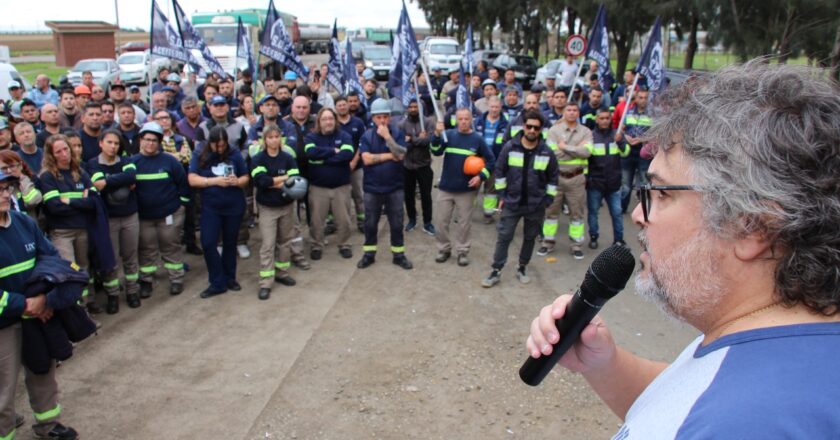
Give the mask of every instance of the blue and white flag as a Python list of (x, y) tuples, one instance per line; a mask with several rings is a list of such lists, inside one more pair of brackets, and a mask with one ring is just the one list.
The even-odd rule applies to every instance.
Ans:
[(332, 86), (342, 94), (345, 92), (346, 86), (346, 81), (344, 77), (344, 71), (341, 60), (340, 44), (338, 40), (337, 25), (337, 20), (335, 20), (329, 47), (329, 55), (327, 79), (328, 84)]
[[(355, 68), (356, 63), (352, 51), (352, 44), (349, 35), (346, 40), (344, 55), (343, 72), (346, 83), (345, 86), (351, 90), (356, 91), (359, 95), (364, 95), (364, 90), (359, 80), (359, 76)], [(341, 92), (348, 93), (347, 89)], [(365, 100), (361, 100), (364, 105)]]
[(655, 23), (652, 29), (646, 46), (639, 63), (639, 71), (645, 78), (648, 88), (652, 95), (660, 92), (664, 89), (666, 82), (665, 68), (663, 54), (663, 48), (661, 38), (661, 19), (657, 16)]
[(239, 64), (238, 61), (244, 58), (247, 63), (247, 68), (251, 73), (252, 75), (256, 75), (255, 64), (249, 35), (242, 22), (241, 17), (238, 17), (237, 49), (236, 52), (237, 68)]
[(473, 32), (471, 22), (468, 26), (466, 34), (466, 38), (464, 46), (464, 53), (462, 61), (462, 69), (466, 69), (465, 71), (471, 74), (475, 73), (475, 61), (473, 51)]
[(273, 0), (270, 0), (260, 48), (260, 53), (276, 61), (299, 76), (304, 78), (308, 76), (308, 70), (294, 48), (293, 42), (286, 30), (285, 26), (274, 6)]
[(159, 8), (155, 0), (152, 0), (151, 18), (150, 47), (150, 52), (156, 55), (185, 62), (189, 62), (190, 60), (183, 46), (182, 40), (179, 34)]
[(469, 94), (467, 86), (465, 82), (465, 77), (463, 69), (460, 74), (459, 83), (456, 94), (456, 109), (468, 108), (471, 109), (472, 105)]
[(415, 98), (416, 94), (413, 90), (413, 85), (411, 79), (416, 69), (416, 65), (420, 55), (415, 33), (410, 21), (404, 1), (392, 49), (394, 63), (389, 74), (388, 89), (392, 97), (402, 98), (403, 105), (407, 107), (410, 101)]
[(611, 69), (609, 53), (609, 45), (607, 21), (607, 11), (606, 7), (603, 3), (599, 8), (589, 39), (589, 45), (586, 51), (585, 58), (595, 60), (598, 64), (598, 76), (600, 85), (604, 92), (608, 94), (615, 81)]
[[(219, 62), (212, 53), (201, 36), (187, 18), (184, 12), (176, 0), (173, 0), (176, 20), (183, 42), (184, 48), (190, 51), (194, 49), (200, 52), (207, 66), (211, 72), (215, 73), (221, 77), (225, 77), (226, 73)], [(193, 61), (201, 67), (197, 60)]]

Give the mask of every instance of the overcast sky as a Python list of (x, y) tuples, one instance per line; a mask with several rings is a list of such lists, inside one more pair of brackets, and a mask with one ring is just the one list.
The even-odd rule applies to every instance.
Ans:
[[(296, 15), (301, 23), (314, 23), (331, 24), (336, 17), (340, 27), (396, 27), (401, 7), (400, 0), (275, 0), (275, 6), (278, 10)], [(115, 23), (115, 0), (36, 0), (34, 2), (3, 0), (2, 13), (0, 17), (0, 31), (45, 30), (44, 21), (100, 20)], [(151, 0), (116, 0), (118, 2), (120, 26), (124, 28), (142, 28), (148, 31), (151, 6)], [(181, 6), (190, 16), (196, 11), (204, 12), (228, 9), (267, 8), (269, 0), (178, 0)], [(413, 27), (427, 27), (423, 14), (415, 3), (406, 2)], [(158, 0), (159, 7), (171, 17), (171, 4), (163, 0)]]

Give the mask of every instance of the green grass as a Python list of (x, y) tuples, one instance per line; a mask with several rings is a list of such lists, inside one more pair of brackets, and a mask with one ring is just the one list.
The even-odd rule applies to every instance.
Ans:
[(53, 55), (55, 51), (51, 50), (13, 50), (9, 52), (11, 57), (31, 56), (46, 55)]
[[(740, 61), (736, 55), (727, 53), (699, 52), (695, 55), (693, 62), (693, 69), (714, 71), (726, 66)], [(666, 56), (668, 68), (673, 69), (682, 69), (685, 61), (685, 53), (671, 53), (670, 57)], [(788, 64), (806, 65), (809, 60), (805, 57), (788, 59)], [(638, 55), (631, 54), (628, 60), (627, 68), (633, 67), (637, 64), (639, 57)], [(613, 57), (611, 59), (612, 71), (616, 72), (617, 60)], [(542, 56), (539, 63), (543, 65), (546, 61)]]
[(60, 76), (67, 74), (68, 68), (64, 67), (58, 67), (53, 63), (17, 63), (15, 66), (21, 75), (29, 81), (34, 87), (35, 83), (35, 78), (40, 74), (46, 74), (50, 79), (52, 84), (58, 84)]

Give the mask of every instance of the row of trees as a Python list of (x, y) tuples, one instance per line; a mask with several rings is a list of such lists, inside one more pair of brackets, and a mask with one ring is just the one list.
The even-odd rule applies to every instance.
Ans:
[[(617, 74), (621, 75), (627, 66), (628, 57), (639, 36), (646, 33), (658, 15), (675, 31), (679, 40), (687, 43), (684, 68), (691, 69), (699, 46), (698, 31), (706, 30), (706, 46), (720, 44), (743, 60), (765, 55), (775, 56), (781, 64), (790, 58), (805, 55), (815, 64), (831, 68), (833, 77), (837, 78), (840, 65), (840, 0), (603, 0), (608, 7), (610, 32), (617, 60)], [(561, 42), (565, 34), (588, 33), (599, 4), (588, 0), (416, 0), (435, 34), (454, 36), (462, 41), (468, 23), (472, 23), (479, 36), (478, 47), (493, 47), (489, 37), (496, 28), (511, 36), (513, 50), (532, 53), (535, 57), (542, 53), (549, 55), (549, 36), (553, 35)], [(556, 44), (553, 56), (559, 56), (563, 44)]]

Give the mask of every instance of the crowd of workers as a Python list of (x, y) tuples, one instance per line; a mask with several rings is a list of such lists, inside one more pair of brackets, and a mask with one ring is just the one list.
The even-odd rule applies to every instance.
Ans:
[[(453, 256), (459, 266), (469, 266), (471, 217), (480, 205), (485, 224), (497, 223), (497, 241), (490, 274), (480, 282), (486, 288), (498, 284), (518, 222), (524, 220), (524, 238), (516, 272), (517, 280), (528, 284), (527, 266), (534, 251), (543, 256), (555, 251), (562, 211), (569, 215), (570, 256), (582, 259), (588, 219), (590, 249), (599, 248), (598, 208), (606, 201), (613, 225), (613, 242), (623, 244), (623, 220), (634, 179), (642, 182), (650, 158), (641, 138), (651, 124), (645, 89), (636, 90), (632, 106), (626, 103), (632, 71), (616, 90), (602, 91), (595, 78), (583, 87), (556, 87), (552, 78), (525, 91), (513, 78), (513, 70), (501, 74), (480, 62), (478, 71), (465, 73), (471, 88), (469, 107), (455, 108), (459, 72), (435, 71), (429, 82), (419, 75), (419, 96), (405, 108), (361, 64), (356, 67), (365, 92), (340, 93), (325, 83), (327, 65), (311, 66), (308, 79), (287, 71), (280, 80), (269, 75), (260, 80), (247, 71), (223, 78), (212, 75), (204, 80), (161, 68), (145, 99), (139, 86), (116, 83), (104, 89), (85, 71), (81, 84), (54, 86), (41, 74), (30, 91), (14, 80), (8, 84), (11, 99), (3, 104), (0, 119), (0, 200), (8, 224), (24, 223), (28, 237), (3, 240), (30, 240), (38, 255), (56, 253), (91, 276), (78, 301), (90, 314), (119, 312), (121, 293), (128, 307), (137, 308), (156, 291), (156, 274), (163, 268), (171, 296), (184, 292), (185, 270), (205, 270), (209, 281), (200, 298), (241, 290), (237, 274), (237, 260), (250, 258), (250, 229), (260, 230), (258, 299), (268, 300), (275, 283), (294, 287), (293, 268), (305, 271), (324, 256), (328, 234), (342, 259), (353, 258), (350, 239), (354, 226), (365, 235), (358, 269), (376, 263), (379, 220), (383, 214), (389, 223), (392, 263), (408, 271), (414, 267), (406, 255), (404, 234), (418, 229), (435, 237), (438, 250), (435, 262), (443, 264)], [(21, 316), (44, 319), (51, 310), (47, 305), (33, 310), (16, 287), (5, 284), (3, 302), (16, 305), (0, 312), (10, 330)], [(75, 438), (75, 431), (57, 422), (61, 407), (47, 398), (44, 413), (37, 417), (36, 431), (54, 432), (60, 438)], [(27, 274), (32, 253), (30, 243), (5, 258), (0, 273)], [(205, 268), (187, 267), (184, 252), (204, 256)], [(433, 156), (442, 156), (439, 178), (432, 169)], [(622, 132), (616, 132), (622, 112), (628, 113)], [(435, 105), (446, 115), (440, 121), (432, 117)], [(49, 240), (33, 239), (40, 227)]]

